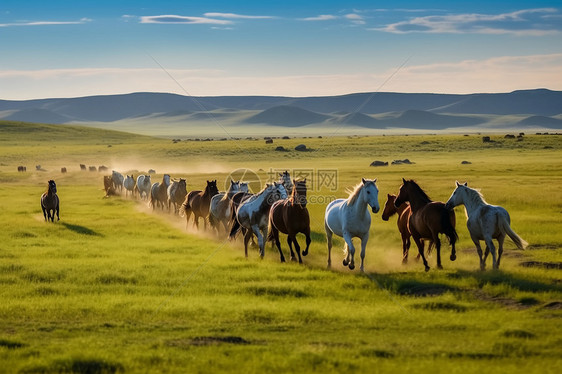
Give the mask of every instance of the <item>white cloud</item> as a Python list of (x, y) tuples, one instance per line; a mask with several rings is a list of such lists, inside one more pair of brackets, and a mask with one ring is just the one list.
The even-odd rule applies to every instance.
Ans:
[(208, 18), (209, 17), (194, 17), (190, 16), (168, 15), (159, 15), (157, 16), (144, 16), (140, 17), (140, 23), (151, 24), (213, 24), (226, 25), (234, 23), (228, 20)]
[(562, 53), (558, 54), (498, 57), (484, 60), (469, 60), (457, 62), (405, 66), (394, 75), (395, 68), (375, 73), (363, 72), (344, 74), (257, 76), (210, 69), (195, 70), (179, 69), (168, 69), (169, 74), (186, 90), (181, 89), (176, 82), (162, 70), (157, 68), (131, 69), (104, 68), (90, 69), (64, 69), (29, 71), (25, 70), (0, 70), (0, 98), (13, 100), (52, 97), (69, 97), (136, 92), (171, 92), (182, 94), (186, 91), (195, 96), (240, 95), (320, 96), (373, 91), (447, 93), (508, 92), (519, 89), (542, 88), (562, 90)]
[(339, 17), (332, 15), (319, 15), (315, 17), (311, 17), (301, 18), (298, 20), (305, 21), (325, 21), (338, 19)]
[(246, 15), (231, 13), (230, 13), (209, 12), (204, 14), (205, 17), (228, 18), (226, 19), (271, 19), (275, 17), (269, 16), (260, 16)]
[(365, 24), (364, 17), (356, 13), (351, 13), (344, 15), (344, 17), (349, 20), (353, 23), (358, 25), (362, 25)]
[(33, 26), (41, 26), (64, 25), (73, 25), (84, 24), (92, 21), (92, 19), (86, 18), (82, 18), (78, 21), (32, 21), (22, 22), (8, 23), (0, 24), (0, 27), (12, 27)]
[(413, 18), (374, 29), (380, 31), (403, 34), (408, 33), (450, 33), (505, 34), (536, 36), (558, 33), (562, 31), (562, 21), (552, 15), (560, 15), (556, 8), (539, 8), (515, 11), (510, 13), (495, 14), (482, 14), (474, 13), (426, 16)]

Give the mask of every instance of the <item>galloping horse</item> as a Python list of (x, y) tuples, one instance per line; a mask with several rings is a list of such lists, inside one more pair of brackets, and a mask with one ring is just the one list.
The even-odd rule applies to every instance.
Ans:
[(377, 213), (380, 208), (378, 201), (378, 189), (376, 185), (377, 179), (369, 180), (362, 178), (362, 182), (355, 186), (347, 199), (337, 199), (328, 204), (325, 214), (325, 229), (327, 237), (328, 251), (328, 267), (331, 267), (331, 257), (332, 239), (333, 233), (345, 239), (345, 257), (343, 261), (343, 266), (349, 266), (350, 271), (355, 268), (354, 258), (355, 248), (352, 242), (352, 237), (359, 237), (361, 240), (361, 264), (360, 269), (364, 272), (364, 263), (365, 251), (368, 240), (371, 221), (371, 217), (368, 211), (367, 206), (371, 207), (373, 213)]
[(210, 208), (209, 221), (211, 225), (216, 228), (218, 235), (220, 232), (220, 224), (222, 224), (224, 228), (225, 232), (228, 232), (228, 222), (231, 216), (230, 206), (230, 202), (232, 198), (236, 193), (240, 191), (240, 181), (233, 182), (235, 181), (230, 180), (230, 184), (227, 193), (220, 193), (212, 197), (210, 204)]
[[(459, 205), (464, 205), (467, 217), (467, 226), (471, 237), (476, 247), (480, 260), (480, 266), (481, 270), (485, 270), (485, 264), (489, 251), (492, 255), (493, 265), (493, 269), (499, 269), (503, 249), (503, 245), (506, 235), (510, 237), (519, 249), (524, 249), (528, 244), (513, 231), (510, 226), (510, 217), (508, 212), (502, 206), (494, 206), (487, 203), (480, 192), (467, 186), (467, 183), (461, 184), (456, 181), (456, 188), (445, 205), (449, 210)], [(485, 241), (486, 245), (485, 253), (483, 258), (480, 240)], [(498, 243), (498, 252), (496, 260), (496, 250), (494, 245), (492, 239), (496, 239)]]
[(122, 191), (124, 178), (122, 174), (114, 170), (112, 172), (112, 176), (113, 186), (115, 190), (120, 192)]
[(131, 195), (134, 195), (135, 180), (133, 175), (129, 176), (130, 175), (126, 175), (125, 179), (123, 181), (123, 186), (125, 189), (125, 196), (127, 196), (128, 192), (131, 192)]
[(287, 198), (287, 194), (285, 189), (282, 184), (275, 182), (272, 184), (267, 184), (265, 188), (257, 194), (252, 196), (239, 205), (236, 215), (236, 219), (230, 233), (230, 238), (234, 238), (240, 227), (247, 229), (244, 236), (245, 257), (247, 257), (247, 251), (248, 243), (254, 233), (258, 239), (258, 243), (260, 252), (260, 257), (263, 258), (265, 249), (265, 239), (267, 231), (269, 211), (273, 203), (278, 200)]
[(441, 243), (439, 237), (439, 233), (443, 233), (447, 236), (452, 247), (450, 258), (453, 262), (456, 258), (455, 247), (455, 243), (458, 238), (455, 228), (456, 221), (454, 211), (446, 208), (444, 203), (440, 202), (432, 201), (416, 182), (412, 180), (406, 181), (403, 177), (403, 184), (395, 201), (395, 206), (398, 207), (405, 202), (409, 202), (412, 213), (409, 222), (410, 231), (417, 246), (425, 267), (425, 271), (429, 271), (430, 268), (424, 254), (424, 243), (423, 239), (428, 239), (435, 243), (437, 254), (437, 268), (442, 269), (440, 253)]
[(137, 178), (137, 182), (135, 187), (138, 191), (139, 193), (139, 197), (142, 199), (146, 198), (148, 200), (149, 197), (151, 192), (151, 176), (149, 175), (139, 175)]
[(181, 178), (178, 180), (174, 180), (170, 185), (167, 190), (168, 204), (168, 211), (172, 210), (171, 209), (171, 205), (174, 204), (174, 214), (177, 214), (179, 212), (179, 208), (184, 201), (187, 194), (186, 185), (186, 179)]
[(47, 191), (42, 194), (41, 199), (41, 207), (44, 215), (45, 221), (49, 221), (54, 222), (55, 211), (57, 216), (57, 220), (60, 220), (59, 210), (60, 206), (60, 202), (57, 193), (57, 189), (56, 184), (54, 180), (48, 180), (48, 187)]
[(194, 226), (198, 227), (198, 221), (201, 216), (203, 218), (204, 228), (206, 231), (207, 219), (209, 214), (210, 202), (212, 197), (219, 193), (216, 183), (216, 180), (212, 181), (208, 181), (205, 190), (203, 191), (198, 190), (189, 192), (186, 197), (180, 209), (180, 215), (185, 216), (186, 218), (186, 228), (189, 221), (192, 212), (194, 215)]
[[(406, 265), (408, 258), (409, 250), (411, 243), (410, 237), (412, 236), (409, 227), (409, 221), (411, 214), (410, 204), (406, 202), (397, 207), (396, 207), (394, 203), (397, 195), (388, 194), (386, 203), (383, 210), (382, 217), (383, 221), (388, 221), (391, 216), (398, 213), (397, 225), (402, 238), (403, 248), (403, 256), (402, 263)], [(428, 254), (430, 253), (434, 242), (429, 241)], [(418, 254), (415, 260), (419, 260), (421, 256)]]
[(151, 190), (151, 199), (150, 203), (154, 211), (157, 204), (161, 207), (162, 211), (167, 201), (167, 190), (170, 184), (170, 175), (164, 173), (163, 178), (161, 183), (156, 182), (152, 185)]
[(293, 242), (298, 256), (299, 263), (302, 263), (300, 247), (296, 239), (297, 233), (303, 233), (306, 238), (306, 248), (302, 254), (306, 257), (311, 242), (310, 233), (310, 219), (308, 209), (306, 208), (307, 202), (307, 196), (306, 179), (302, 181), (293, 181), (293, 190), (290, 198), (277, 201), (272, 205), (269, 214), (269, 228), (268, 241), (274, 240), (280, 254), (281, 263), (286, 261), (280, 246), (279, 235), (279, 231), (288, 235), (287, 240), (290, 250), (292, 261), (296, 261), (292, 246)]

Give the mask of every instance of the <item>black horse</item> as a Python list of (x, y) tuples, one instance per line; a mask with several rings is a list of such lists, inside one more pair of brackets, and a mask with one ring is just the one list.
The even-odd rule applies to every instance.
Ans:
[(48, 180), (48, 187), (47, 191), (42, 194), (41, 199), (41, 207), (46, 221), (50, 220), (54, 222), (55, 211), (57, 216), (57, 220), (60, 220), (59, 209), (59, 199), (57, 195), (57, 190), (56, 185), (54, 180)]

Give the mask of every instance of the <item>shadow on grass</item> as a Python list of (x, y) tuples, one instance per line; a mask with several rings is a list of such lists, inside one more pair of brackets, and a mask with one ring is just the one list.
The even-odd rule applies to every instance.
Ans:
[(63, 221), (62, 225), (69, 230), (79, 234), (93, 236), (104, 236), (99, 233), (86, 227), (79, 225), (70, 224)]
[(529, 279), (523, 276), (510, 273), (499, 270), (493, 270), (481, 271), (477, 270), (473, 271), (457, 270), (455, 272), (448, 274), (449, 277), (457, 279), (465, 279), (470, 278), (476, 280), (479, 288), (481, 288), (485, 285), (507, 285), (520, 291), (535, 292), (550, 292), (548, 291), (562, 292), (562, 286), (551, 283), (548, 279), (543, 281), (534, 279)]
[(50, 365), (42, 366), (31, 366), (20, 370), (20, 373), (68, 373), (102, 373), (106, 374), (121, 373), (125, 371), (123, 366), (119, 363), (107, 361), (103, 359), (89, 358), (73, 358), (71, 359), (53, 361)]
[(402, 295), (415, 296), (437, 296), (449, 291), (456, 291), (459, 289), (448, 284), (433, 282), (421, 281), (405, 274), (372, 274), (371, 276), (380, 284), (382, 288), (387, 289), (392, 292)]

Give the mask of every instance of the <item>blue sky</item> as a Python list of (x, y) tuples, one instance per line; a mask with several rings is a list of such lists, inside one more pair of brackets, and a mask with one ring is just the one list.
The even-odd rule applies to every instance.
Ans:
[(558, 1), (473, 1), (469, 2), (433, 1), (424, 2), (404, 1), (385, 2), (371, 1), (97, 1), (21, 1), (3, 0), (0, 4), (0, 99), (24, 99), (54, 97), (67, 97), (149, 91), (197, 95), (284, 95), (291, 96), (330, 95), (372, 91), (454, 93), (499, 92), (542, 87), (562, 91), (562, 4)]

